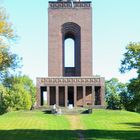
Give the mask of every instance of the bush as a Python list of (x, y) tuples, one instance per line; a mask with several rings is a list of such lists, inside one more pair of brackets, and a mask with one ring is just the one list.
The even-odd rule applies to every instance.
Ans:
[(31, 100), (31, 96), (30, 95), (23, 86), (19, 84), (15, 84), (12, 88), (12, 89), (8, 91), (4, 98), (5, 100), (5, 102), (8, 107), (8, 111), (13, 110), (25, 110), (29, 109), (28, 110), (30, 109), (32, 104)]
[(30, 110), (33, 105), (34, 105), (35, 99), (35, 87), (31, 79), (30, 79), (26, 76), (17, 76), (19, 77), (14, 77), (6, 78), (3, 83), (4, 84), (0, 86), (0, 98), (1, 96), (0, 105), (0, 112), (2, 115), (2, 113), (14, 110)]

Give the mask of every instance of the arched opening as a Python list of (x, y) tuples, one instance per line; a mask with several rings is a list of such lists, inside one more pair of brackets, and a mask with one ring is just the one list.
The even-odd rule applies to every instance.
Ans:
[(62, 56), (63, 54), (62, 60), (63, 58), (63, 76), (81, 76), (81, 30), (80, 26), (74, 23), (70, 22), (63, 24), (62, 27), (62, 34), (63, 48), (63, 52)]
[(75, 67), (75, 50), (74, 39), (70, 38), (66, 38), (68, 39), (65, 39), (64, 48), (64, 67)]

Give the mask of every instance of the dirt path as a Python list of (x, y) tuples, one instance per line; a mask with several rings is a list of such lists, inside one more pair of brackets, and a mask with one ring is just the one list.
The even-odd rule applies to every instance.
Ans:
[(76, 130), (75, 131), (79, 138), (79, 140), (84, 140), (84, 136), (81, 130), (85, 129), (84, 128), (83, 124), (82, 123), (81, 121), (80, 123), (80, 116), (78, 115), (68, 115), (65, 117), (69, 120), (71, 127), (72, 130)]

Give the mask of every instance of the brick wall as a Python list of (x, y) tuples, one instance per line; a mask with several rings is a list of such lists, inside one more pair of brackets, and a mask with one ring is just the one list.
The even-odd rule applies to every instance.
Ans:
[(91, 76), (92, 74), (92, 7), (86, 8), (81, 7), (83, 8), (77, 7), (79, 8), (49, 8), (48, 11), (48, 54), (48, 76), (63, 76), (63, 60), (62, 45), (63, 47), (62, 41), (63, 43), (62, 38), (61, 27), (64, 23), (69, 22), (73, 22), (77, 24), (81, 27), (81, 76)]

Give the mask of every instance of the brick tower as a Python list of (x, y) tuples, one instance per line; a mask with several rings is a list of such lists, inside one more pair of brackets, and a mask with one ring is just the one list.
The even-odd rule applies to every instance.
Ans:
[[(47, 105), (53, 105), (55, 104), (59, 106), (67, 106), (71, 103), (74, 107), (79, 106), (91, 105), (95, 107), (104, 107), (104, 77), (94, 76), (92, 74), (92, 12), (91, 1), (62, 0), (56, 1), (49, 1), (48, 16), (48, 78), (37, 78), (37, 106), (41, 106), (44, 105), (44, 96), (46, 93), (46, 101)], [(65, 41), (68, 39), (72, 39), (74, 42), (74, 67), (66, 67), (65, 64), (65, 48), (66, 50)]]

